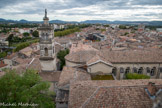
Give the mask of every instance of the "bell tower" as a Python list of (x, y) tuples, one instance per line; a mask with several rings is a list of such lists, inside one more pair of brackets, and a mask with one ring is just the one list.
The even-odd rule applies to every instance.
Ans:
[(40, 44), (39, 42), (40, 48), (40, 59), (41, 67), (42, 72), (51, 72), (56, 70), (56, 56), (55, 51), (54, 36), (54, 28), (53, 26), (49, 24), (49, 18), (47, 16), (47, 11), (45, 8), (45, 15), (43, 19), (44, 21), (45, 22), (38, 27), (39, 32)]

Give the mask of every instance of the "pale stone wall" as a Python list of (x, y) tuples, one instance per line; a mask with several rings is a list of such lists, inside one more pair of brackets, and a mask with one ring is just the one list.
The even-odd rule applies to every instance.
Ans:
[(66, 60), (66, 66), (68, 67), (72, 67), (76, 66), (81, 65), (81, 63), (77, 63), (71, 62)]
[[(159, 74), (158, 69), (160, 67), (162, 67), (162, 64), (113, 64), (113, 66), (117, 68), (117, 79), (123, 79), (124, 75), (124, 73), (120, 73), (120, 68), (124, 68), (124, 72), (126, 68), (129, 67), (130, 67), (130, 73), (133, 73), (133, 69), (135, 66), (138, 70), (141, 66), (143, 69), (143, 73), (141, 73), (149, 76), (153, 79), (156, 78), (161, 78), (159, 76), (160, 72)], [(148, 66), (151, 70), (153, 67), (156, 67), (156, 71), (154, 76), (150, 76), (149, 72), (148, 74), (146, 68), (147, 68)]]
[(52, 71), (57, 70), (56, 67), (56, 57), (54, 60), (50, 60), (44, 61), (46, 60), (40, 60), (41, 65), (42, 69), (42, 71)]
[[(161, 67), (162, 67), (162, 64), (154, 63), (156, 64), (147, 63), (149, 64), (144, 63), (146, 64), (143, 63), (139, 64), (135, 63), (130, 64), (126, 63), (128, 64), (125, 63), (113, 64), (113, 67), (112, 67), (103, 63), (99, 63), (89, 66), (88, 67), (87, 71), (90, 73), (94, 73), (101, 72), (107, 74), (112, 74), (112, 70), (114, 66), (115, 68), (116, 66), (117, 71), (116, 69), (116, 77), (119, 81), (119, 79), (123, 79), (125, 76), (125, 71), (128, 66), (130, 69), (130, 73), (134, 73), (133, 70), (134, 67), (137, 68), (137, 72), (139, 68), (142, 67), (143, 69), (142, 75), (143, 74), (150, 76), (152, 78), (150, 79), (161, 78), (162, 80), (162, 73), (160, 73), (158, 69)], [(156, 67), (156, 71), (154, 75), (155, 76), (151, 76), (150, 73), (147, 73), (147, 69), (145, 68), (149, 67), (151, 69), (154, 67)], [(66, 66), (71, 67), (77, 66), (82, 64), (77, 63), (74, 63), (66, 60)], [(124, 69), (124, 73), (122, 73), (120, 72), (120, 68), (123, 68)]]
[(110, 74), (112, 73), (112, 67), (104, 63), (100, 62), (97, 63), (90, 66), (88, 66), (88, 72), (93, 74), (96, 73)]

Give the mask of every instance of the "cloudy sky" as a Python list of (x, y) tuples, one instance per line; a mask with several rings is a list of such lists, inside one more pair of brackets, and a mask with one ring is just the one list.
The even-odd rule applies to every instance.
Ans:
[(48, 12), (48, 16), (51, 20), (55, 20), (57, 19), (67, 21), (74, 21), (95, 20), (108, 20), (112, 21), (116, 20), (129, 21), (148, 21), (157, 20), (162, 21), (162, 0), (0, 0), (0, 18), (11, 19), (17, 20), (24, 19), (32, 21), (41, 21), (43, 16), (44, 16), (44, 9), (47, 8)]

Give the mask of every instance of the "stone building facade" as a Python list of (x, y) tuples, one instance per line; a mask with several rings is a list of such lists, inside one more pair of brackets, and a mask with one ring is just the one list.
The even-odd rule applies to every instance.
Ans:
[(133, 73), (144, 74), (150, 76), (151, 79), (162, 79), (162, 51), (155, 50), (153, 51), (80, 51), (73, 53), (71, 53), (65, 57), (66, 61), (66, 66), (71, 67), (86, 67), (87, 72), (91, 74), (107, 74), (115, 76), (117, 80), (124, 79), (126, 74), (129, 73)]

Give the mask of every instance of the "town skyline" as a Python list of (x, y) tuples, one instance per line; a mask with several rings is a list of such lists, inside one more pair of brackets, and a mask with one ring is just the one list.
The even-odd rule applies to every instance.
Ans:
[(29, 1), (24, 0), (20, 2), (20, 0), (10, 1), (12, 0), (1, 0), (0, 3), (1, 4), (0, 9), (1, 13), (0, 14), (0, 18), (8, 19), (19, 20), (23, 19), (31, 21), (41, 21), (44, 14), (44, 12), (43, 14), (45, 7), (48, 11), (48, 16), (51, 20), (55, 20), (57, 19), (67, 21), (75, 21), (96, 20), (103, 20), (114, 21), (118, 20), (123, 21), (162, 21), (162, 1), (158, 0), (148, 0), (150, 1), (144, 0), (135, 0), (137, 1), (129, 0), (122, 1), (120, 0), (105, 0), (99, 1), (95, 0), (91, 1), (87, 1), (83, 0), (79, 1), (73, 0), (58, 0), (60, 1), (50, 0), (45, 1), (43, 0), (27, 0)]

